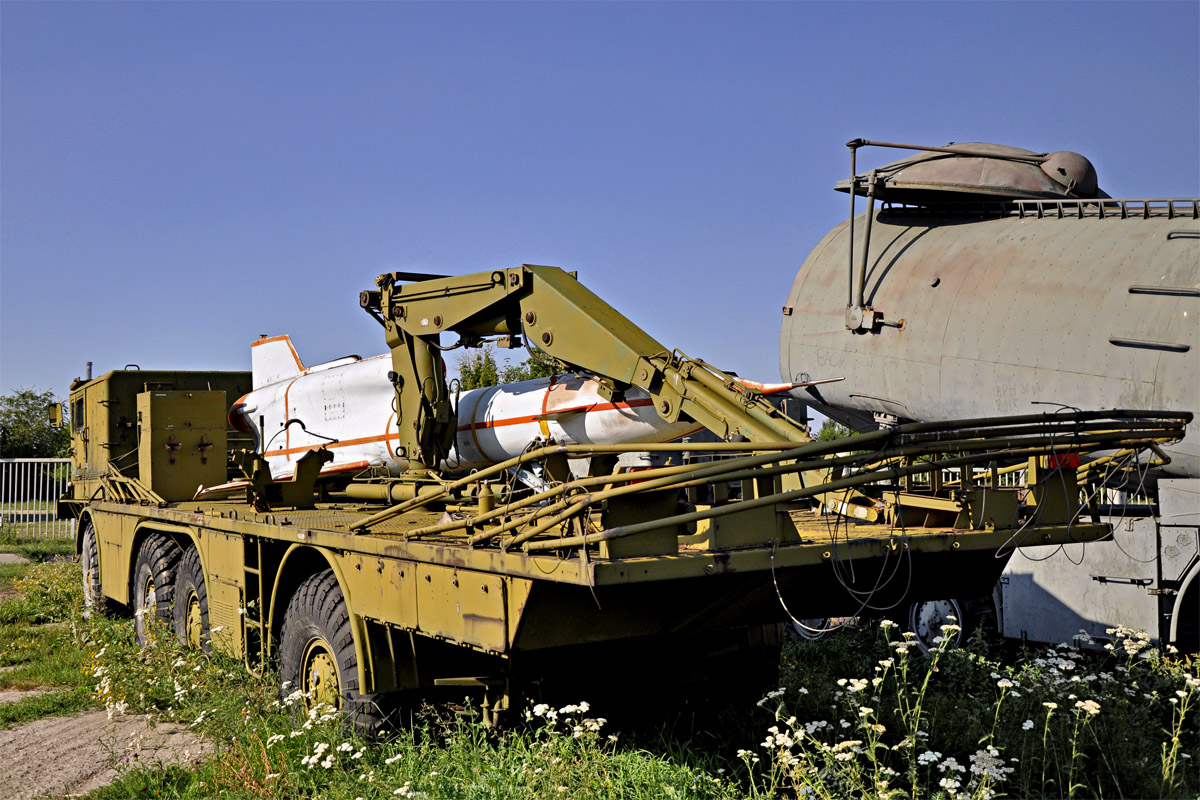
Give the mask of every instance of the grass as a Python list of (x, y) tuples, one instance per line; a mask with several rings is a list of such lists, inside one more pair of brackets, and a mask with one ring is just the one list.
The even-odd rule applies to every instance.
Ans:
[(12, 547), (22, 548), (31, 546), (39, 542), (74, 542), (74, 529), (70, 520), (55, 520), (50, 518), (17, 522), (5, 518), (0, 528), (0, 552), (8, 552)]
[(85, 621), (79, 611), (78, 564), (51, 562), (27, 565), (13, 583), (20, 595), (0, 603), (0, 663), (18, 667), (0, 674), (0, 686), (58, 688), (0, 711), (0, 727), (40, 716), (97, 706), (183, 723), (213, 743), (218, 754), (187, 769), (150, 765), (124, 772), (117, 782), (92, 794), (93, 798), (173, 797), (564, 798), (930, 797), (1195, 797), (1200, 790), (1197, 776), (1200, 687), (1195, 659), (1153, 651), (1136, 631), (1116, 631), (1110, 652), (1086, 652), (1067, 646), (1013, 653), (993, 652), (983, 643), (924, 656), (892, 625), (870, 626), (785, 649), (780, 688), (757, 705), (721, 711), (719, 724), (703, 724), (686, 712), (660, 711), (655, 722), (605, 718), (607, 710), (580, 703), (557, 708), (541, 705), (526, 709), (497, 730), (486, 728), (468, 706), (410, 707), (405, 725), (388, 738), (371, 742), (352, 734), (332, 713), (303, 713), (298, 693), (281, 699), (275, 676), (251, 677), (240, 662), (184, 649), (162, 630), (146, 649), (135, 646), (130, 620), (97, 615)]
[(4, 547), (6, 552), (17, 552), (34, 562), (29, 564), (0, 565), (0, 628), (0, 685), (1, 690), (45, 690), (15, 702), (0, 705), (0, 729), (9, 728), (39, 718), (97, 707), (84, 667), (91, 655), (84, 644), (86, 627), (82, 615), (82, 596), (78, 564), (63, 560), (65, 554), (74, 550), (73, 543), (38, 541)]
[(36, 538), (21, 535), (23, 528), (29, 526), (5, 524), (0, 530), (0, 552), (20, 555), (32, 561), (44, 561), (56, 557), (69, 558), (75, 555), (74, 537), (56, 537)]
[[(1021, 653), (1015, 658), (995, 658), (980, 641), (963, 651), (941, 647), (927, 659), (886, 621), (880, 628), (854, 632), (832, 648), (809, 644), (795, 652), (790, 690), (769, 702), (777, 720), (761, 748), (766, 754), (742, 754), (766, 795), (788, 787), (808, 788), (815, 796), (938, 797), (1196, 797), (1199, 748), (1196, 707), (1200, 692), (1195, 657), (1170, 657), (1150, 648), (1145, 634), (1114, 628), (1115, 643), (1107, 653), (1086, 652), (1067, 645)], [(859, 669), (846, 669), (845, 651), (858, 653)], [(834, 670), (821, 669), (830, 662), (839, 662)]]
[(16, 511), (53, 511), (56, 505), (56, 501), (52, 500), (34, 500), (16, 500), (5, 502), (0, 502), (0, 514)]

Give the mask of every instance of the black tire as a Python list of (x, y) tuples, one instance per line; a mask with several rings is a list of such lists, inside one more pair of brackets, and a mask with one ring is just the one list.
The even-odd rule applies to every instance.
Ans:
[(173, 615), (174, 631), (179, 641), (192, 647), (201, 649), (207, 655), (210, 651), (211, 633), (205, 576), (198, 549), (193, 546), (186, 550), (180, 562), (174, 590)]
[(371, 735), (381, 731), (386, 715), (379, 702), (380, 696), (364, 695), (359, 692), (358, 667), (348, 610), (336, 577), (331, 569), (310, 576), (300, 585), (290, 599), (284, 618), (281, 634), (280, 655), (281, 696), (285, 697), (297, 689), (305, 693), (303, 707), (308, 711), (322, 703), (334, 706), (358, 732)]
[[(957, 648), (965, 646), (977, 630), (983, 630), (986, 635), (995, 633), (996, 627), (995, 612), (990, 595), (985, 597), (965, 599), (953, 598), (916, 602), (909, 605), (905, 629), (917, 633), (916, 644), (926, 654), (939, 645), (933, 639), (942, 636), (941, 625), (954, 622), (960, 629), (952, 634), (948, 647)], [(950, 615), (956, 619), (950, 620)]]
[(136, 640), (141, 646), (148, 642), (149, 622), (159, 625), (161, 630), (171, 630), (173, 626), (173, 611), (174, 589), (182, 550), (174, 540), (160, 534), (151, 534), (141, 542), (134, 568), (133, 595)]
[(89, 518), (82, 523), (81, 552), (81, 565), (84, 601), (84, 612), (85, 618), (98, 611), (103, 612), (105, 605), (100, 578), (97, 535)]
[(819, 641), (836, 628), (830, 618), (810, 618), (790, 621), (785, 628), (785, 632), (789, 640), (798, 643)]

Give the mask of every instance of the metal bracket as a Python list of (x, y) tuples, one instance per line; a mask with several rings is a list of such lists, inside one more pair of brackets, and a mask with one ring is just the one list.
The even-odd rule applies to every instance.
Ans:
[(1154, 579), (1148, 578), (1112, 577), (1100, 575), (1090, 575), (1091, 579), (1102, 584), (1113, 584), (1130, 585), (1142, 587), (1150, 586)]

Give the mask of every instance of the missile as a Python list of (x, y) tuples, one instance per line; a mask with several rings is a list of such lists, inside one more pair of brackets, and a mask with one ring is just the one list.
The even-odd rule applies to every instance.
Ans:
[(649, 396), (637, 388), (627, 390), (623, 402), (612, 402), (601, 396), (599, 383), (594, 379), (571, 375), (561, 375), (472, 390), (463, 394), (458, 403), (458, 426), (455, 444), (443, 467), (452, 471), (486, 466), (520, 455), (535, 438), (565, 444), (630, 444), (666, 442), (698, 431), (703, 427), (691, 421), (667, 422), (658, 415)]
[[(387, 354), (368, 358), (350, 356), (306, 368), (287, 335), (261, 338), (251, 344), (253, 390), (232, 404), (228, 420), (235, 429), (255, 436), (255, 449), (266, 458), (273, 480), (288, 480), (294, 473), (296, 462), (311, 450), (325, 446), (334, 458), (322, 468), (321, 475), (354, 474), (370, 467), (380, 467), (397, 476), (407, 468), (407, 462), (394, 453), (398, 442), (394, 389), (387, 376), (392, 364)], [(602, 397), (598, 380), (575, 375), (560, 375), (465, 391), (457, 399), (457, 431), (453, 447), (440, 467), (448, 472), (481, 468), (519, 455), (536, 439), (564, 444), (630, 445), (666, 442), (697, 432), (702, 426), (688, 419), (670, 423), (658, 416), (648, 395), (636, 387), (627, 390), (622, 401), (614, 402)], [(762, 384), (738, 378), (741, 390), (772, 394), (789, 390), (805, 383)], [(205, 490), (209, 492), (245, 485), (238, 483)]]
[(392, 472), (403, 472), (403, 462), (392, 453), (396, 442), (393, 387), (387, 377), (391, 361), (386, 355), (364, 358), (350, 356), (306, 368), (287, 335), (261, 338), (251, 344), (252, 391), (234, 402), (227, 417), (232, 428), (255, 436), (255, 449), (267, 459), (273, 480), (285, 480), (293, 476), (296, 462), (309, 451), (324, 446), (333, 454), (333, 460), (322, 467), (321, 474), (355, 473), (367, 468), (381, 466)]

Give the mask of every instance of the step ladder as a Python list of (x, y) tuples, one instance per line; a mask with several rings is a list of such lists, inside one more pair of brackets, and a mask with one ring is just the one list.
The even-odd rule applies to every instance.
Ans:
[(269, 638), (263, 621), (264, 611), (264, 585), (262, 567), (262, 549), (261, 540), (255, 537), (245, 537), (244, 567), (243, 622), (244, 659), (247, 669), (257, 677), (261, 677), (266, 666), (269, 654)]

